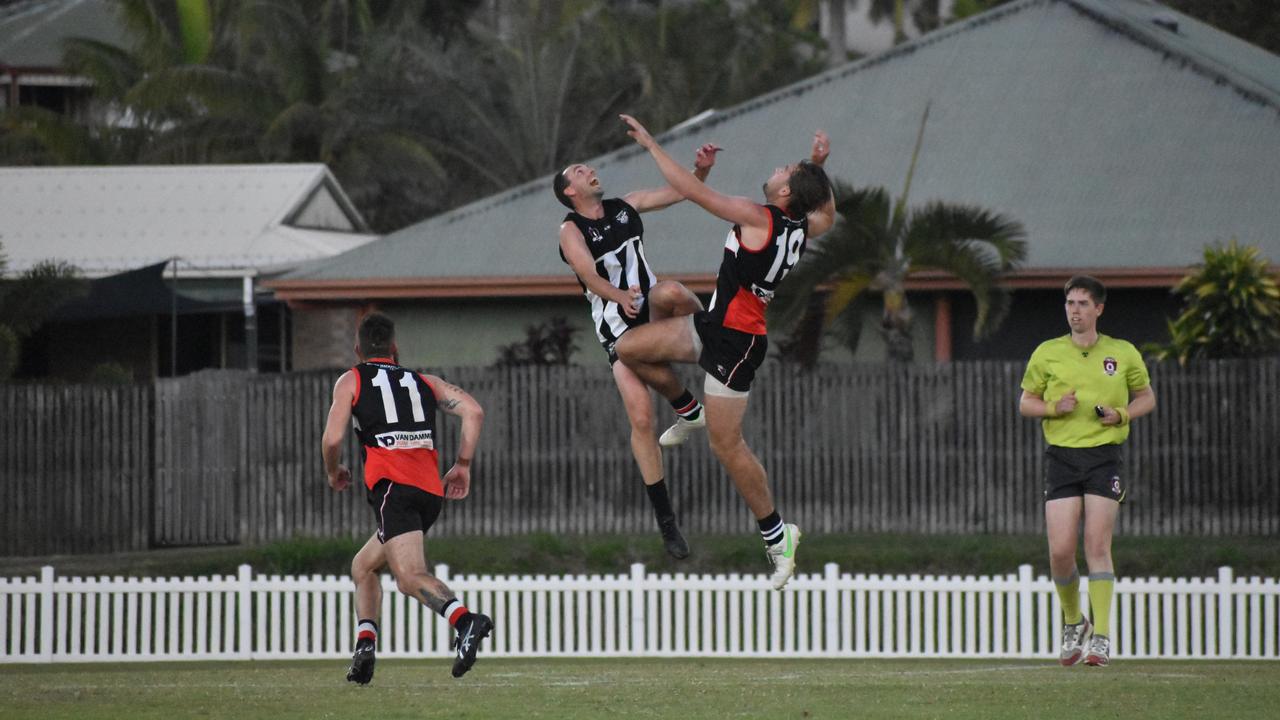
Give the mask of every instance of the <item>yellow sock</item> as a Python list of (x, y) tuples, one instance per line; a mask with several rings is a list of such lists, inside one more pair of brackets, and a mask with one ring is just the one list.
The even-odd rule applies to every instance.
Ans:
[(1094, 633), (1099, 635), (1110, 636), (1110, 616), (1115, 580), (1114, 573), (1090, 573), (1089, 578), (1089, 586), (1088, 590), (1093, 617)]
[(1072, 574), (1066, 578), (1053, 578), (1055, 589), (1060, 599), (1065, 623), (1069, 625), (1078, 624), (1083, 619), (1080, 607), (1079, 578), (1078, 572), (1073, 570)]

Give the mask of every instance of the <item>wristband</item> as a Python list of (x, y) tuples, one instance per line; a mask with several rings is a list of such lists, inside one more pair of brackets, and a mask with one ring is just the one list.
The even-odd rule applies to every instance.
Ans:
[(1129, 414), (1126, 408), (1117, 407), (1115, 410), (1120, 418), (1119, 426), (1124, 426), (1128, 424), (1130, 419)]
[(472, 458), (466, 458), (458, 457), (455, 464), (465, 467), (469, 467), (472, 462)]
[(1045, 400), (1045, 418), (1054, 418), (1058, 416), (1056, 405), (1057, 401), (1052, 401), (1052, 402)]

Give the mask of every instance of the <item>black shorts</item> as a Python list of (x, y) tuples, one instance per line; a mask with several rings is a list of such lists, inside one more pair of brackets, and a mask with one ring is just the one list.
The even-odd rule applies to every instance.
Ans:
[[(627, 330), (647, 323), (650, 319), (648, 302), (646, 301), (635, 319), (630, 321)], [(617, 339), (602, 341), (602, 345), (607, 353), (610, 366), (616, 363), (619, 359), (615, 348), (616, 342), (623, 336), (619, 335)]]
[(1081, 497), (1085, 494), (1091, 494), (1123, 502), (1127, 491), (1122, 483), (1123, 452), (1121, 445), (1104, 445), (1090, 448), (1072, 448), (1049, 446), (1045, 454), (1046, 468), (1045, 500), (1073, 497)]
[(381, 544), (398, 535), (418, 530), (425, 534), (438, 518), (443, 505), (443, 497), (429, 493), (419, 488), (382, 479), (367, 491), (367, 499), (377, 519), (377, 536)]
[(702, 349), (698, 361), (699, 366), (717, 380), (732, 390), (743, 392), (748, 392), (758, 368), (762, 365), (767, 351), (767, 336), (748, 333), (724, 327), (706, 311), (693, 315), (694, 327), (702, 344)]

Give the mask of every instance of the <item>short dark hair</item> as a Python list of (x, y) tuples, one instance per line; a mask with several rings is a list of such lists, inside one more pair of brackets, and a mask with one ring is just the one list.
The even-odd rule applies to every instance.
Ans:
[(566, 195), (564, 191), (569, 185), (569, 180), (563, 170), (554, 176), (553, 183), (553, 191), (555, 196), (563, 205), (572, 210), (574, 207), (570, 198)]
[(365, 358), (378, 357), (385, 357), (390, 355), (395, 336), (394, 323), (389, 317), (379, 312), (371, 312), (361, 320), (358, 331), (358, 340), (360, 352)]
[(1069, 294), (1072, 290), (1078, 289), (1082, 289), (1089, 293), (1095, 304), (1104, 304), (1106, 301), (1106, 290), (1102, 282), (1092, 276), (1084, 275), (1078, 275), (1072, 277), (1066, 284), (1064, 288), (1064, 297)]
[(827, 175), (821, 166), (808, 160), (800, 162), (789, 178), (788, 185), (791, 191), (791, 199), (788, 205), (788, 212), (797, 217), (807, 215), (827, 202), (831, 195), (831, 185)]

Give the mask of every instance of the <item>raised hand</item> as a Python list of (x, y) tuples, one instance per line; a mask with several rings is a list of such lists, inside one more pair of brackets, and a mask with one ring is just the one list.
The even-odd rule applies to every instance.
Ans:
[(712, 143), (706, 143), (698, 148), (695, 155), (695, 170), (708, 170), (714, 165), (716, 158), (716, 153), (724, 149)]
[(626, 132), (631, 137), (642, 147), (649, 150), (655, 143), (654, 139), (643, 125), (632, 116), (620, 113), (619, 117), (631, 128)]

